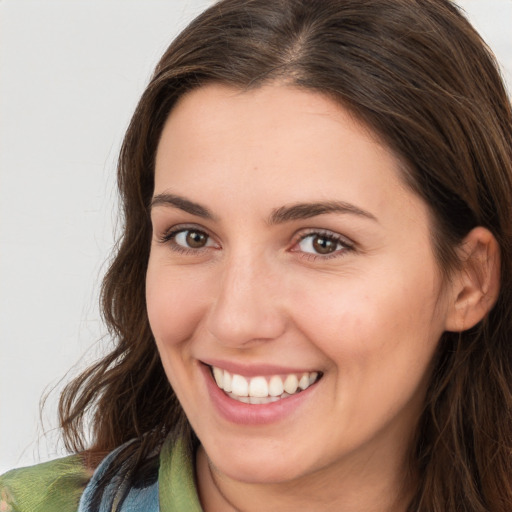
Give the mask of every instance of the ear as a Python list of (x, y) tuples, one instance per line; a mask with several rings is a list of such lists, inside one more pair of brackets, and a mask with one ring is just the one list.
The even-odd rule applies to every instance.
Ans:
[(488, 229), (481, 227), (476, 227), (467, 235), (458, 250), (460, 266), (453, 274), (451, 282), (450, 297), (450, 304), (445, 327), (447, 331), (461, 332), (474, 326), (485, 317), (494, 305), (499, 295), (500, 283), (500, 253), (499, 246), (495, 238)]

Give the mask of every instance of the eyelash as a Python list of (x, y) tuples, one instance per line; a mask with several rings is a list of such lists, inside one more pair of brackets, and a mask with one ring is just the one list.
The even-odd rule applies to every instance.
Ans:
[(208, 233), (201, 229), (199, 229), (194, 226), (179, 226), (167, 231), (158, 239), (159, 243), (165, 244), (169, 244), (172, 250), (178, 253), (183, 254), (189, 254), (193, 255), (203, 251), (211, 246), (207, 246), (199, 248), (189, 248), (179, 244), (175, 242), (175, 239), (178, 234), (186, 232), (194, 232), (206, 236), (209, 240), (211, 237)]
[[(341, 257), (346, 253), (355, 250), (354, 243), (342, 236), (332, 231), (317, 229), (312, 229), (307, 232), (302, 234), (294, 241), (290, 251), (309, 261), (324, 260)], [(198, 248), (190, 248), (176, 243), (175, 239), (180, 233), (193, 232), (206, 236), (210, 240), (213, 238), (205, 231), (194, 226), (178, 226), (166, 232), (158, 239), (159, 243), (165, 244), (169, 244), (172, 250), (178, 253), (188, 255), (186, 254), (196, 255), (213, 246), (206, 246)], [(294, 248), (309, 237), (316, 237), (323, 238), (337, 245), (341, 245), (342, 249), (337, 249), (330, 253), (322, 254), (302, 251)]]
[(332, 252), (324, 254), (306, 252), (292, 249), (291, 251), (296, 253), (301, 257), (307, 259), (308, 261), (325, 260), (342, 257), (344, 255), (348, 252), (355, 250), (354, 243), (346, 238), (334, 232), (320, 229), (313, 229), (308, 232), (301, 234), (298, 239), (294, 244), (293, 247), (295, 247), (303, 241), (310, 237), (314, 237), (323, 238), (337, 245), (341, 245), (342, 249), (337, 249)]

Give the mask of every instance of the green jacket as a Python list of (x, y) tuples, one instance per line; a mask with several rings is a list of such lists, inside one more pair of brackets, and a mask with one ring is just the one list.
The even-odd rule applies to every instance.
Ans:
[[(93, 474), (84, 467), (83, 460), (79, 455), (73, 455), (68, 457), (29, 467), (12, 470), (0, 477), (0, 512), (76, 512), (82, 493)], [(160, 512), (202, 512), (195, 484), (193, 463), (187, 455), (182, 443), (172, 444), (168, 439), (163, 445), (160, 455), (160, 466), (158, 475)]]

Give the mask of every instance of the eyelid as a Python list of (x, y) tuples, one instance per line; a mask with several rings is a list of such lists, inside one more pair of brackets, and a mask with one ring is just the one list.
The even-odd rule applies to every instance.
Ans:
[[(198, 253), (216, 246), (221, 247), (209, 231), (202, 226), (191, 224), (180, 224), (178, 225), (174, 225), (167, 229), (161, 234), (157, 236), (157, 241), (162, 244), (166, 244), (170, 245), (171, 249), (177, 252), (186, 253)], [(197, 248), (186, 247), (173, 242), (178, 234), (188, 231), (195, 231), (203, 234), (215, 242), (215, 246), (207, 245), (203, 247)]]
[(157, 235), (158, 240), (164, 242), (168, 240), (180, 232), (187, 231), (187, 230), (191, 231), (195, 230), (206, 234), (209, 236), (211, 236), (208, 230), (202, 226), (196, 224), (190, 223), (184, 223), (182, 224), (176, 224), (166, 228), (162, 230), (162, 233)]
[[(356, 250), (356, 243), (347, 237), (341, 234), (331, 230), (322, 228), (309, 228), (302, 229), (294, 234), (292, 240), (292, 246), (287, 250), (311, 261), (316, 259), (323, 260), (342, 257), (346, 252), (350, 252)], [(218, 249), (222, 248), (214, 236), (203, 226), (188, 223), (175, 225), (168, 228), (161, 234), (157, 236), (157, 241), (162, 244), (168, 244), (173, 251), (188, 254), (198, 254), (209, 249), (215, 248)], [(305, 239), (313, 236), (325, 237), (343, 246), (342, 248), (326, 254), (302, 251), (298, 246)], [(174, 241), (178, 234), (187, 231), (194, 231), (205, 234), (214, 243), (197, 248), (187, 247)]]
[[(290, 251), (298, 254), (310, 260), (319, 259), (324, 260), (332, 258), (338, 258), (342, 256), (347, 252), (355, 251), (356, 247), (355, 242), (343, 235), (327, 229), (315, 228), (309, 228), (306, 230), (302, 230), (295, 235), (292, 247)], [(307, 238), (316, 235), (322, 237), (328, 238), (342, 245), (344, 249), (339, 249), (327, 254), (316, 253), (302, 251), (297, 248), (298, 244)]]

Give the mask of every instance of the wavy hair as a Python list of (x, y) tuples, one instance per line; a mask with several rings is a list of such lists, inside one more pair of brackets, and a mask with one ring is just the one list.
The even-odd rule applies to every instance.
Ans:
[[(496, 305), (486, 318), (475, 327), (461, 333), (445, 333), (440, 340), (415, 443), (411, 448), (410, 464), (420, 477), (409, 511), (510, 512), (512, 501), (512, 108), (492, 53), (460, 11), (450, 0), (221, 0), (195, 19), (176, 39), (162, 57), (138, 105), (126, 134), (119, 159), (118, 179), (124, 226), (113, 261), (104, 279), (101, 299), (104, 318), (116, 345), (111, 352), (68, 385), (60, 398), (60, 419), (67, 448), (94, 456), (111, 450), (130, 439), (140, 438), (134, 455), (139, 462), (170, 434), (185, 436), (193, 444), (197, 442), (163, 370), (148, 321), (145, 299), (145, 278), (151, 239), (149, 206), (153, 191), (155, 154), (162, 128), (176, 101), (187, 92), (212, 81), (248, 90), (276, 80), (328, 95), (377, 133), (404, 163), (401, 171), (407, 184), (427, 202), (433, 219), (432, 238), (439, 265), (446, 275), (458, 264), (455, 249), (472, 227), (483, 226), (494, 234), (501, 250), (501, 289)], [(90, 412), (93, 444), (86, 447), (83, 427)]]

